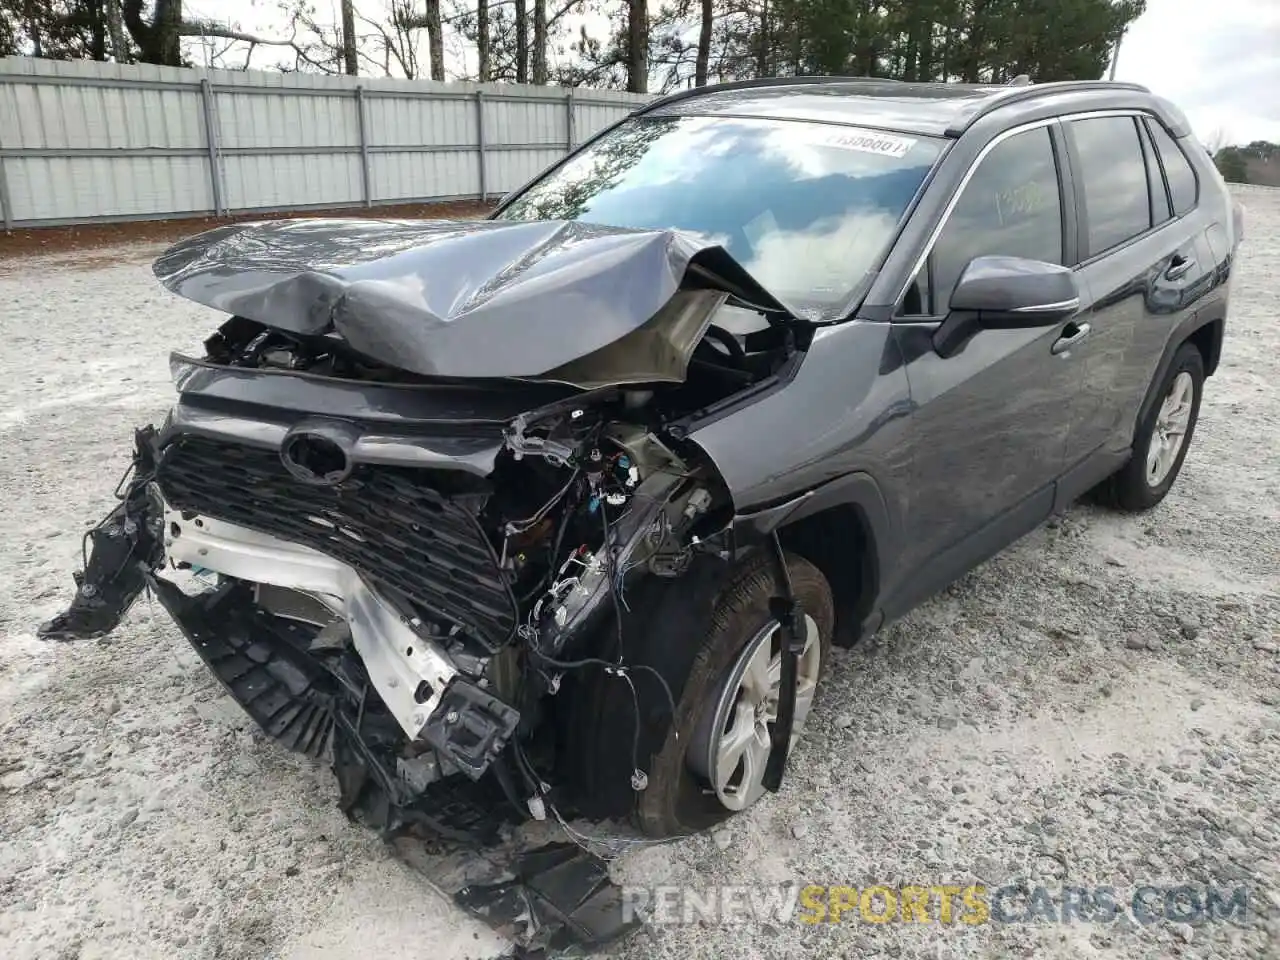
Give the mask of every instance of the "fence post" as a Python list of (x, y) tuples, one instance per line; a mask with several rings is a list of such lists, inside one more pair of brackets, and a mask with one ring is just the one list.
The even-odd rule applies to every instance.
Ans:
[(363, 200), (365, 208), (372, 207), (372, 195), (370, 173), (370, 164), (367, 126), (365, 92), (363, 85), (357, 85), (355, 91), (357, 108), (359, 131), (360, 161), (361, 165)]
[(487, 201), (486, 141), (484, 114), (484, 95), (482, 90), (476, 90), (477, 121), (477, 138), (478, 150), (480, 198), (481, 202)]
[(14, 218), (11, 199), (4, 167), (4, 159), (0, 155), (0, 221), (3, 225), (4, 230), (8, 232), (12, 230)]
[(200, 80), (201, 100), (209, 155), (210, 175), (215, 216), (221, 216), (226, 212), (223, 199), (222, 182), (219, 166), (219, 156), (216, 119), (214, 113), (213, 93), (207, 77)]
[(575, 128), (576, 122), (575, 109), (574, 88), (570, 87), (567, 91), (566, 101), (567, 105), (567, 153), (572, 153), (575, 143), (576, 133)]

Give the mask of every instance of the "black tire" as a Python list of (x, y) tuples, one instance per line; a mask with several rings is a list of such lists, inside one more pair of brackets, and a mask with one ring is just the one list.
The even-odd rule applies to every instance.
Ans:
[[(703, 712), (714, 708), (714, 695), (745, 645), (770, 621), (769, 599), (779, 593), (769, 556), (754, 557), (730, 577), (716, 598), (709, 628), (684, 678), (672, 687), (680, 691), (674, 723), (668, 725), (666, 735), (648, 770), (648, 787), (636, 795), (635, 818), (639, 827), (650, 836), (667, 837), (685, 835), (709, 828), (732, 815), (686, 765), (686, 753)], [(824, 673), (829, 658), (834, 622), (834, 610), (830, 586), (816, 567), (799, 556), (786, 555), (793, 586), (805, 614), (812, 617), (818, 625)], [(662, 633), (653, 637), (659, 646), (651, 650), (653, 663), (662, 670)], [(679, 660), (679, 652), (672, 650), (666, 654)], [(602, 728), (601, 735), (607, 739), (610, 733)]]
[[(1136, 430), (1132, 456), (1125, 466), (1100, 486), (1098, 499), (1106, 505), (1129, 512), (1146, 511), (1160, 503), (1170, 490), (1178, 475), (1191, 443), (1197, 421), (1205, 377), (1202, 355), (1193, 344), (1184, 343), (1178, 350), (1169, 369), (1158, 386), (1151, 408)], [(1172, 466), (1161, 482), (1153, 486), (1148, 480), (1147, 469), (1148, 452), (1155, 432), (1161, 405), (1179, 374), (1184, 372), (1190, 375), (1193, 385), (1191, 411), (1183, 441)]]

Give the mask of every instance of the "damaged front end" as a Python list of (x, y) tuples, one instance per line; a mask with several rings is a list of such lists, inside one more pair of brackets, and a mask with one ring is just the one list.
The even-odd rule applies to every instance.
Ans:
[[(628, 583), (640, 577), (679, 579), (706, 538), (733, 518), (732, 497), (680, 427), (689, 415), (775, 376), (796, 354), (793, 330), (767, 318), (784, 311), (721, 253), (670, 234), (548, 224), (409, 224), (301, 222), (221, 229), (180, 245), (157, 262), (157, 274), (173, 290), (232, 313), (197, 358), (173, 356), (170, 369), (180, 398), (163, 425), (137, 432), (133, 466), (117, 507), (88, 537), (91, 547), (70, 609), (41, 628), (46, 638), (71, 639), (108, 634), (144, 588), (153, 592), (221, 683), (266, 733), (293, 750), (332, 758), (344, 810), (391, 836), (412, 832), (453, 842), (492, 844), (504, 822), (573, 814), (580, 807), (556, 731), (556, 698), (565, 675), (589, 661), (626, 676), (620, 641)], [(494, 887), (494, 897), (542, 904), (511, 932), (523, 947), (547, 947), (565, 934), (594, 945), (621, 931), (617, 900), (600, 870), (554, 849), (521, 861), (583, 880), (556, 901), (535, 874)], [(747, 344), (712, 325), (731, 298), (766, 318)], [(633, 750), (630, 788), (644, 790), (648, 758)], [(641, 292), (630, 306), (618, 304), (628, 289)]]

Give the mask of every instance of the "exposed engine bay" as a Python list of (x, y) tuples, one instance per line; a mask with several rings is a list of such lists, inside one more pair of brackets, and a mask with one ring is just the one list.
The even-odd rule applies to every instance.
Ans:
[[(679, 697), (653, 667), (627, 663), (623, 641), (631, 587), (639, 580), (678, 581), (698, 554), (729, 556), (734, 503), (711, 461), (688, 438), (688, 422), (775, 378), (798, 358), (796, 328), (731, 284), (692, 270), (652, 317), (638, 316), (617, 340), (589, 350), (560, 349), (550, 370), (534, 375), (449, 377), (389, 364), (390, 349), (358, 349), (330, 323), (276, 325), (236, 313), (205, 341), (205, 356), (170, 359), (179, 400), (162, 425), (137, 431), (132, 470), (118, 490), (120, 505), (86, 537), (89, 547), (72, 607), (41, 630), (59, 639), (106, 635), (145, 588), (157, 597), (222, 684), (263, 729), (286, 746), (315, 757), (331, 757), (346, 812), (389, 834), (418, 829), (449, 841), (491, 843), (503, 821), (570, 817), (580, 812), (583, 790), (564, 754), (561, 684), (580, 670), (595, 670), (635, 703), (634, 736), (625, 744), (630, 792), (648, 787), (637, 674), (659, 684), (668, 721)], [(163, 281), (177, 256), (205, 302), (222, 302), (212, 278), (240, 277), (209, 252), (230, 241), (242, 258), (247, 238), (220, 229), (198, 251), (215, 268), (192, 279), (193, 239), (156, 263)], [(285, 283), (304, 300), (274, 302), (286, 314), (311, 316), (340, 309), (304, 271)], [(577, 906), (609, 893), (601, 875), (592, 872), (592, 895), (576, 892)], [(544, 943), (549, 926), (529, 924), (522, 941)], [(255, 273), (254, 303), (274, 303)], [(363, 337), (375, 336), (364, 312)]]

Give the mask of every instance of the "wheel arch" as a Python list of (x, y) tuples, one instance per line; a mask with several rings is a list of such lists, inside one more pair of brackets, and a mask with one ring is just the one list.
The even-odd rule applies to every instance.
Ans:
[(1225, 318), (1220, 316), (1207, 322), (1192, 331), (1184, 340), (1196, 346), (1202, 356), (1206, 377), (1213, 375), (1219, 365), (1225, 329)]
[(836, 607), (835, 643), (849, 647), (872, 628), (878, 613), (878, 603), (894, 551), (894, 535), (887, 504), (876, 481), (868, 473), (856, 472), (806, 492), (779, 505), (736, 516), (733, 526), (738, 545), (748, 547), (776, 531), (784, 548), (803, 557), (819, 569), (831, 587)]
[(1225, 305), (1213, 309), (1199, 312), (1180, 325), (1169, 338), (1134, 422), (1135, 435), (1138, 428), (1146, 419), (1159, 399), (1160, 389), (1178, 351), (1186, 344), (1191, 343), (1202, 356), (1206, 378), (1216, 370), (1220, 358), (1225, 328)]

